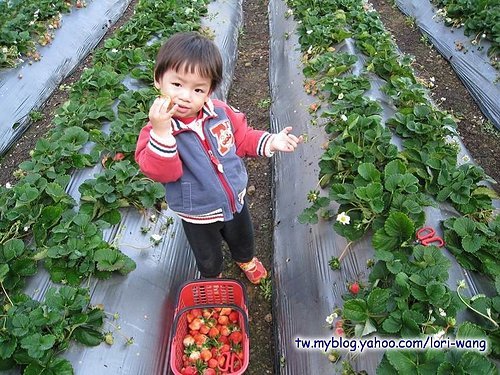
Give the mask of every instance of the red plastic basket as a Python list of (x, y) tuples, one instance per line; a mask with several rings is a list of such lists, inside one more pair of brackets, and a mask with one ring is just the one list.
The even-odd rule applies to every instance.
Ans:
[(243, 337), (241, 342), (243, 355), (241, 367), (233, 372), (227, 371), (227, 375), (239, 375), (244, 373), (248, 367), (249, 361), (248, 309), (246, 302), (246, 295), (242, 284), (236, 280), (228, 279), (203, 279), (185, 283), (181, 288), (178, 296), (171, 333), (170, 358), (170, 366), (173, 373), (177, 375), (181, 375), (181, 370), (183, 366), (183, 360), (182, 358), (184, 353), (183, 340), (189, 331), (186, 315), (191, 309), (196, 308), (230, 307), (238, 312), (238, 324), (241, 328), (241, 332)]

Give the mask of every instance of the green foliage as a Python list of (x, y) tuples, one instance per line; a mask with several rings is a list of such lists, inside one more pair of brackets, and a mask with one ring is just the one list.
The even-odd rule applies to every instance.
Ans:
[[(73, 374), (71, 363), (57, 356), (68, 348), (72, 339), (89, 346), (98, 345), (102, 340), (101, 326), (104, 312), (88, 308), (89, 299), (88, 290), (69, 287), (47, 291), (45, 302), (37, 302), (19, 293), (26, 277), (36, 273), (38, 261), (43, 260), (53, 281), (77, 286), (91, 277), (108, 278), (115, 272), (126, 274), (135, 268), (134, 261), (103, 239), (103, 229), (119, 223), (122, 207), (132, 206), (141, 209), (152, 206), (164, 199), (164, 187), (142, 176), (132, 160), (138, 133), (147, 121), (149, 106), (155, 95), (153, 88), (127, 92), (122, 82), (126, 74), (151, 85), (155, 57), (161, 41), (150, 44), (151, 39), (161, 34), (164, 39), (175, 32), (199, 29), (200, 16), (206, 13), (207, 0), (192, 2), (187, 0), (171, 1), (142, 0), (136, 5), (134, 15), (101, 49), (94, 51), (92, 67), (83, 72), (80, 80), (68, 89), (69, 99), (58, 108), (50, 135), (38, 140), (29, 160), (22, 163), (16, 174), (19, 180), (12, 186), (0, 188), (0, 303), (5, 314), (0, 316), (0, 371), (19, 365), (24, 367), (24, 374)], [(13, 15), (9, 7), (17, 7), (18, 16), (29, 22), (35, 10), (40, 9), (39, 20), (48, 5), (57, 15), (60, 10), (50, 5), (57, 2), (0, 2), (0, 67), (15, 64), (19, 53), (29, 53), (31, 47), (28, 28), (11, 33), (10, 26), (20, 26), (19, 18), (4, 21)], [(77, 203), (67, 192), (71, 171), (94, 166), (100, 161), (105, 170), (80, 186), (80, 210), (74, 210)], [(18, 47), (8, 47), (6, 57), (3, 46), (6, 34)], [(110, 123), (109, 132), (101, 129), (105, 122)], [(35, 6), (28, 14), (24, 9)]]
[[(480, 168), (469, 164), (457, 165), (458, 145), (448, 140), (455, 135), (456, 122), (450, 115), (436, 108), (429, 102), (426, 88), (419, 83), (413, 74), (411, 56), (401, 56), (390, 35), (385, 30), (376, 12), (366, 11), (371, 5), (358, 0), (331, 0), (320, 3), (306, 0), (290, 0), (286, 3), (292, 7), (294, 16), (299, 22), (299, 39), (304, 56), (305, 92), (318, 97), (326, 133), (331, 137), (319, 162), (319, 186), (327, 191), (329, 202), (316, 200), (301, 214), (302, 222), (315, 223), (319, 212), (328, 210), (333, 200), (338, 203), (339, 220), (332, 224), (336, 232), (352, 242), (360, 238), (371, 229), (374, 233), (372, 240), (376, 260), (368, 279), (369, 284), (357, 294), (345, 294), (342, 314), (344, 331), (348, 337), (361, 337), (375, 332), (391, 336), (416, 337), (443, 332), (460, 337), (475, 332), (470, 325), (455, 327), (457, 313), (467, 305), (460, 295), (447, 286), (450, 262), (439, 247), (414, 246), (415, 230), (425, 223), (424, 206), (437, 206), (436, 201), (449, 203), (467, 218), (493, 231), (487, 223), (498, 221), (493, 216), (492, 200), (498, 197), (480, 182), (488, 178)], [(422, 352), (387, 352), (377, 372), (381, 374), (408, 373), (491, 373), (494, 368), (487, 358), (477, 353), (426, 350)], [(498, 258), (480, 255), (473, 264), (470, 256), (482, 251), (484, 243), (493, 243), (490, 250), (498, 255), (498, 240), (468, 228), (461, 238), (453, 232), (454, 239), (445, 238), (447, 246), (465, 246), (470, 252), (461, 250), (462, 264), (466, 261), (477, 267), (484, 267), (480, 259), (490, 267), (489, 272), (497, 275)], [(497, 318), (498, 297), (477, 297), (469, 303), (484, 315), (479, 329), (492, 340), (498, 341), (498, 331), (492, 322)], [(375, 74), (387, 82), (380, 90), (389, 97), (396, 108), (394, 115), (382, 125), (381, 106), (365, 94), (371, 86), (366, 74)], [(341, 41), (319, 32), (338, 27), (346, 32), (367, 59), (356, 64), (356, 74), (350, 74), (357, 57), (335, 51)], [(403, 140), (400, 151), (393, 145), (391, 128)], [(332, 27), (329, 15), (343, 15)], [(500, 280), (497, 276), (496, 284), (500, 290)]]
[(53, 37), (52, 29), (56, 29), (60, 27), (60, 19), (63, 13), (69, 12), (75, 5), (75, 1), (54, 0), (44, 1), (31, 1), (4, 1), (0, 2), (0, 68), (11, 68), (16, 66), (22, 62), (21, 58), (32, 58), (37, 61), (39, 57), (36, 52), (36, 48), (37, 44), (45, 45), (50, 42)]
[(495, 220), (485, 224), (466, 217), (454, 218), (447, 219), (443, 222), (444, 234), (444, 238), (447, 247), (453, 254), (462, 267), (466, 269), (476, 271), (487, 275), (493, 279), (500, 274), (500, 216), (497, 216)]
[(445, 22), (449, 25), (456, 26), (464, 25), (464, 34), (474, 36), (473, 40), (474, 44), (480, 44), (482, 38), (487, 39), (491, 44), (488, 54), (493, 61), (498, 60), (500, 53), (500, 19), (500, 6), (498, 2), (494, 0), (483, 0), (479, 1), (461, 0), (433, 0), (432, 2), (441, 8), (444, 8), (446, 12)]
[(98, 309), (88, 309), (90, 299), (89, 290), (64, 286), (59, 289), (51, 288), (47, 291), (44, 302), (34, 301), (27, 296), (20, 294), (16, 295), (14, 305), (10, 307), (5, 315), (0, 316), (0, 326), (5, 327), (0, 338), (0, 365), (8, 365), (21, 364), (27, 366), (24, 373), (64, 373), (73, 374), (70, 362), (64, 359), (55, 357), (59, 352), (67, 349), (71, 341), (75, 340), (89, 346), (95, 346), (101, 344), (103, 337), (101, 330), (105, 313)]

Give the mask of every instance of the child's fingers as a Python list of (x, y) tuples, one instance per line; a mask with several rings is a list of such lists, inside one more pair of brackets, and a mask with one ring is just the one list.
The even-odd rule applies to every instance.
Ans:
[(288, 137), (297, 144), (301, 142), (301, 138), (303, 137), (300, 137), (300, 138), (292, 134), (288, 134)]
[(176, 104), (174, 104), (168, 113), (169, 117), (171, 117), (176, 113), (174, 112), (178, 109), (178, 105)]

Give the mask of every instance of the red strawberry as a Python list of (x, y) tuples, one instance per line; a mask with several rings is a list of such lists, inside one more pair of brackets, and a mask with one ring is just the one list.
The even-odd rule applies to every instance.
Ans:
[(208, 361), (208, 366), (211, 368), (215, 368), (217, 367), (219, 363), (218, 360), (214, 358), (210, 358)]
[(196, 344), (196, 345), (201, 346), (207, 341), (208, 337), (206, 335), (202, 334), (199, 334), (194, 336), (194, 340)]
[(125, 155), (123, 153), (119, 152), (118, 153), (117, 152), (113, 158), (114, 161), (119, 161), (124, 159), (125, 157)]
[(195, 318), (200, 317), (202, 317), (202, 313), (201, 309), (195, 308), (197, 309), (192, 309), (191, 312)]
[(199, 330), (201, 328), (202, 324), (202, 323), (201, 319), (197, 318), (196, 318), (189, 324), (189, 328), (192, 330)]
[(220, 315), (229, 315), (232, 311), (232, 309), (230, 308), (222, 308), (220, 312)]
[(230, 332), (227, 326), (222, 326), (220, 330), (219, 330), (221, 335), (225, 336), (229, 336)]
[(218, 323), (222, 325), (227, 325), (229, 323), (229, 319), (228, 316), (224, 315), (220, 315), (218, 319)]
[(203, 349), (200, 354), (201, 359), (206, 362), (212, 358), (212, 354), (210, 350), (207, 349)]
[(233, 323), (237, 323), (238, 321), (238, 317), (239, 319), (238, 313), (236, 311), (232, 311), (229, 315), (229, 320)]
[(183, 368), (181, 371), (182, 374), (187, 375), (195, 375), (197, 371), (195, 367), (189, 366), (190, 367)]
[(360, 289), (359, 283), (355, 282), (349, 286), (349, 291), (353, 294), (355, 295), (359, 293)]
[(214, 338), (218, 336), (219, 334), (219, 330), (217, 328), (213, 327), (209, 329), (208, 335), (210, 338)]
[(229, 337), (229, 340), (236, 344), (240, 343), (241, 342), (243, 337), (241, 333), (242, 332), (236, 331), (234, 332), (232, 332)]

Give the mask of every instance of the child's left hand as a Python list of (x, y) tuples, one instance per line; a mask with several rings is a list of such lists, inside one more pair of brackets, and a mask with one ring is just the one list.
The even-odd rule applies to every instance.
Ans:
[(278, 151), (287, 152), (293, 152), (297, 148), (298, 144), (303, 142), (303, 137), (302, 135), (298, 137), (290, 133), (293, 127), (285, 127), (282, 131), (274, 135), (271, 141), (270, 150), (272, 152)]

